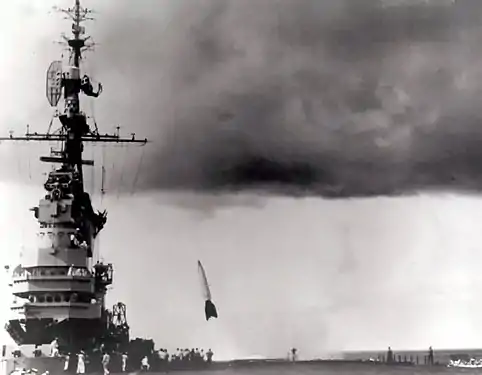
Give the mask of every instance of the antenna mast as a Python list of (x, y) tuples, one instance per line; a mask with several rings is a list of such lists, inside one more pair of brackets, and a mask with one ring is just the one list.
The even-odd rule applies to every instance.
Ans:
[(116, 132), (112, 134), (100, 134), (95, 124), (92, 130), (88, 123), (86, 115), (80, 111), (80, 92), (91, 97), (98, 97), (102, 91), (102, 87), (100, 83), (97, 91), (94, 90), (89, 77), (84, 74), (81, 78), (80, 65), (83, 51), (90, 49), (95, 44), (86, 42), (91, 38), (84, 36), (85, 28), (81, 23), (91, 19), (92, 10), (82, 7), (79, 0), (75, 0), (75, 7), (65, 9), (57, 8), (55, 9), (67, 15), (72, 21), (72, 38), (64, 37), (70, 51), (69, 66), (64, 68), (61, 61), (53, 61), (47, 72), (47, 97), (51, 107), (56, 107), (61, 97), (63, 89), (64, 108), (61, 114), (56, 114), (62, 126), (54, 132), (50, 132), (50, 126), (47, 133), (40, 134), (36, 132), (31, 133), (28, 124), (25, 136), (15, 137), (11, 131), (9, 137), (0, 137), (0, 141), (44, 141), (49, 142), (58, 141), (62, 144), (60, 150), (51, 150), (51, 157), (40, 157), (41, 162), (56, 163), (61, 163), (63, 168), (77, 173), (79, 177), (78, 193), (84, 193), (83, 174), (82, 165), (94, 165), (94, 160), (83, 160), (82, 156), (84, 142), (133, 143), (145, 145), (148, 139), (136, 139), (135, 134), (128, 138), (121, 138), (118, 126)]

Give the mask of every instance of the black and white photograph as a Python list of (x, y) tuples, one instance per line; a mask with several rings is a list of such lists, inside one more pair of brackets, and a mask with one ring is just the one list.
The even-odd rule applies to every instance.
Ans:
[(0, 18), (0, 318), (0, 375), (32, 375), (149, 373), (269, 375), (342, 375), (476, 373), (482, 368), (482, 0), (13, 0), (1, 2)]

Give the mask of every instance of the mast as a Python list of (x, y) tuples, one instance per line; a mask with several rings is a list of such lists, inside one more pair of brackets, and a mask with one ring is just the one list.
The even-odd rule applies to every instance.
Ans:
[[(87, 117), (80, 109), (80, 93), (96, 98), (102, 93), (102, 84), (95, 91), (88, 75), (81, 76), (80, 65), (82, 53), (94, 46), (85, 35), (85, 28), (82, 23), (91, 19), (92, 10), (82, 7), (79, 0), (75, 0), (75, 7), (66, 9), (57, 9), (72, 20), (72, 37), (63, 36), (69, 49), (69, 65), (64, 67), (61, 61), (53, 61), (47, 70), (46, 93), (50, 107), (57, 107), (63, 94), (63, 110), (55, 114), (61, 125), (52, 132), (51, 125), (45, 133), (31, 132), (28, 124), (25, 135), (0, 137), (0, 141), (17, 141), (60, 142), (60, 149), (52, 150), (50, 156), (41, 156), (39, 161), (61, 165), (50, 173), (44, 186), (47, 193), (41, 198), (37, 207), (31, 208), (39, 224), (37, 235), (39, 240), (38, 247), (24, 250), (22, 261), (13, 271), (12, 295), (16, 298), (11, 308), (12, 316), (6, 326), (11, 337), (20, 345), (32, 344), (39, 345), (49, 343), (55, 338), (72, 348), (86, 347), (102, 343), (118, 344), (128, 342), (128, 326), (125, 320), (125, 305), (117, 303), (112, 312), (105, 308), (105, 297), (108, 286), (112, 284), (113, 266), (98, 262), (92, 268), (90, 262), (93, 257), (93, 242), (106, 223), (107, 212), (94, 211), (90, 197), (84, 188), (83, 165), (94, 166), (94, 160), (83, 160), (84, 143), (117, 143), (146, 145), (148, 139), (136, 139), (135, 134), (125, 138), (120, 136), (118, 125), (114, 134), (100, 134), (96, 124), (89, 126)], [(104, 191), (105, 168), (102, 168), (102, 195)], [(114, 316), (123, 316), (123, 319), (114, 320)]]
[(101, 83), (95, 92), (87, 74), (81, 77), (80, 65), (83, 51), (93, 48), (94, 43), (87, 43), (91, 37), (85, 37), (85, 27), (81, 24), (88, 20), (94, 20), (91, 16), (93, 10), (82, 7), (79, 0), (75, 0), (75, 7), (65, 9), (57, 8), (57, 10), (64, 13), (72, 20), (72, 38), (63, 36), (70, 50), (70, 66), (64, 70), (60, 61), (53, 61), (47, 73), (47, 96), (52, 107), (57, 107), (63, 88), (64, 106), (63, 113), (57, 115), (62, 126), (52, 133), (50, 127), (46, 133), (31, 133), (29, 125), (24, 136), (14, 136), (12, 131), (8, 137), (0, 137), (0, 141), (58, 141), (62, 144), (60, 150), (53, 150), (50, 157), (40, 157), (40, 161), (51, 163), (61, 163), (64, 168), (73, 170), (79, 174), (79, 183), (78, 188), (80, 193), (84, 192), (83, 165), (94, 166), (94, 160), (83, 160), (82, 156), (84, 143), (95, 143), (99, 142), (108, 143), (138, 144), (143, 145), (147, 144), (147, 139), (137, 139), (134, 132), (131, 137), (124, 138), (120, 136), (119, 127), (116, 128), (116, 132), (112, 134), (100, 134), (96, 125), (92, 128), (88, 125), (86, 115), (80, 111), (80, 93), (93, 97), (98, 97), (102, 91)]

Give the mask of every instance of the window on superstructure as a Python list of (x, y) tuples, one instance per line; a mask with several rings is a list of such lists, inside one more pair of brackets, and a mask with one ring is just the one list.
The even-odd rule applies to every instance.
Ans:
[(39, 303), (44, 303), (45, 301), (45, 296), (43, 295), (39, 295), (37, 299)]
[(45, 299), (47, 303), (51, 303), (53, 302), (53, 298), (52, 295), (46, 295)]
[(62, 300), (61, 296), (57, 294), (57, 295), (54, 296), (54, 300), (56, 303), (60, 303)]

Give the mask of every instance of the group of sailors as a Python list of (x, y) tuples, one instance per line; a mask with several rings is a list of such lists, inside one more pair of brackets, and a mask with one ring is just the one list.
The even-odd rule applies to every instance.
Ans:
[(213, 354), (212, 350), (210, 349), (206, 352), (202, 349), (197, 348), (189, 349), (183, 349), (177, 348), (175, 353), (170, 355), (166, 349), (160, 349), (160, 356), (163, 361), (170, 362), (205, 362), (210, 363), (212, 362)]
[[(194, 349), (180, 349), (178, 348), (174, 354), (170, 354), (166, 349), (161, 349), (155, 352), (158, 361), (157, 365), (164, 366), (168, 364), (175, 366), (181, 364), (187, 364), (194, 365), (198, 364), (211, 363), (214, 354), (210, 348), (206, 353), (203, 349), (196, 348)], [(139, 369), (142, 371), (151, 371), (150, 359), (153, 359), (153, 356), (144, 355), (140, 362), (140, 366), (129, 363), (129, 355), (125, 352), (120, 355), (121, 363), (121, 371), (126, 373), (129, 369)], [(64, 357), (64, 371), (68, 371), (71, 367), (71, 352), (64, 355), (60, 355), (58, 339), (54, 339), (50, 345), (50, 357)], [(77, 364), (75, 373), (80, 375), (86, 373), (86, 369), (87, 357), (85, 351), (81, 350), (76, 355)], [(111, 356), (107, 351), (103, 351), (101, 361), (104, 375), (110, 375)]]
[[(419, 364), (419, 359), (417, 355), (415, 358), (415, 363), (411, 355), (407, 360), (407, 356), (405, 355), (403, 359), (399, 354), (397, 359), (391, 348), (389, 346), (386, 354), (386, 358), (384, 357), (382, 361), (388, 364), (399, 363), (406, 363)], [(430, 346), (428, 350), (427, 354), (424, 358), (424, 364), (433, 366), (435, 363), (434, 356), (434, 352), (432, 346)]]
[(73, 265), (71, 265), (68, 270), (67, 274), (68, 276), (87, 277), (91, 275), (90, 271), (87, 268), (83, 267), (76, 267)]

